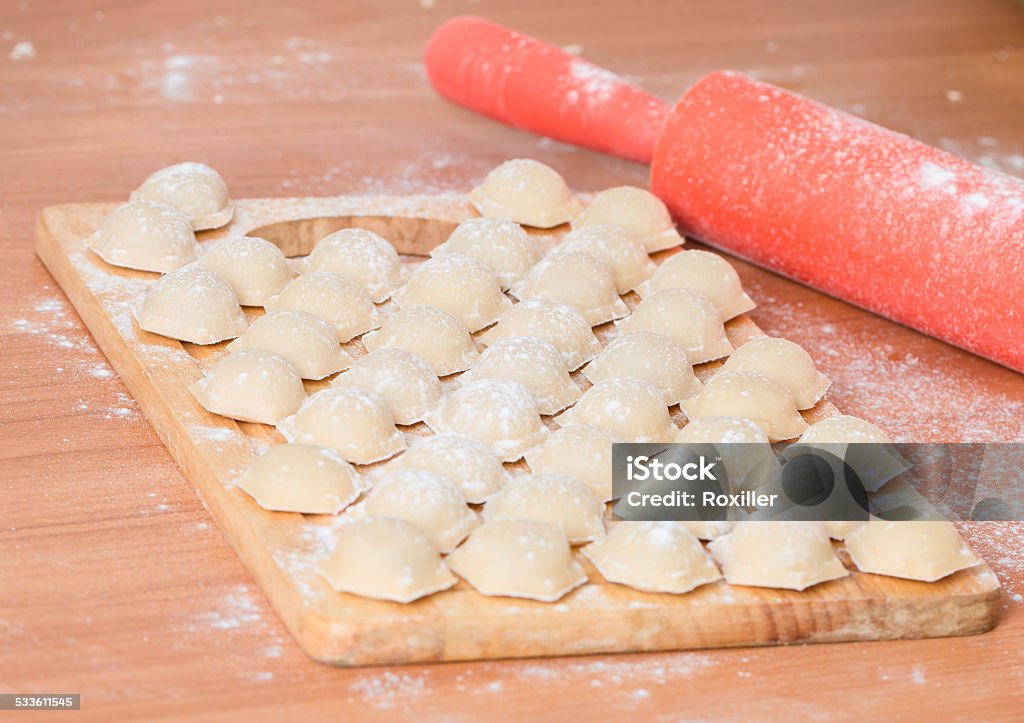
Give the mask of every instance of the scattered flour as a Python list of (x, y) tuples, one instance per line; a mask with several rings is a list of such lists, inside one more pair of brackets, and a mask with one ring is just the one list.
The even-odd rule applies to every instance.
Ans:
[(9, 54), (10, 59), (16, 61), (32, 59), (36, 57), (36, 51), (32, 42), (30, 41), (19, 41), (13, 47)]

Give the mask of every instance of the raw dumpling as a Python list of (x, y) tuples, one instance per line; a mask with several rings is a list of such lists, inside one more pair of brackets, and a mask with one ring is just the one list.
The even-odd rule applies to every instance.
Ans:
[[(808, 427), (798, 441), (800, 445), (808, 445), (821, 448), (826, 452), (841, 457), (856, 470), (862, 485), (869, 492), (876, 492), (889, 481), (908, 470), (910, 466), (892, 445), (886, 433), (876, 426), (864, 420), (848, 415), (837, 415), (823, 419)], [(786, 451), (798, 452), (799, 446), (795, 445)]]
[(387, 319), (378, 331), (368, 333), (362, 339), (364, 346), (370, 352), (385, 348), (398, 348), (417, 355), (426, 361), (438, 376), (444, 376), (468, 369), (479, 356), (467, 329), (459, 320), (443, 310), (427, 306), (419, 306), (404, 309), (396, 315)]
[(483, 379), (503, 379), (520, 383), (530, 391), (542, 416), (554, 414), (572, 404), (581, 396), (582, 392), (571, 378), (557, 349), (549, 343), (535, 337), (508, 337), (486, 349), (471, 369), (460, 378), (461, 384)]
[(569, 424), (553, 432), (543, 444), (527, 452), (525, 458), (530, 469), (534, 474), (549, 473), (573, 477), (583, 482), (600, 501), (605, 502), (613, 498), (612, 445), (619, 440), (607, 430), (590, 424)]
[(186, 265), (197, 258), (198, 247), (189, 217), (180, 211), (166, 204), (140, 200), (120, 206), (106, 218), (97, 230), (86, 242), (90, 249), (109, 264), (124, 268), (165, 273)]
[(514, 221), (504, 218), (481, 218), (470, 219), (462, 223), (451, 233), (446, 242), (430, 251), (430, 256), (439, 256), (451, 253), (463, 254), (474, 259), (490, 268), (497, 278), (502, 289), (507, 289), (525, 277), (535, 262), (528, 234)]
[(698, 393), (702, 386), (695, 376), (683, 349), (669, 337), (654, 332), (636, 331), (619, 337), (610, 343), (601, 354), (584, 368), (583, 375), (593, 383), (615, 377), (632, 377), (649, 382), (663, 393), (666, 405), (673, 405)]
[(282, 290), (295, 275), (288, 266), (285, 256), (277, 246), (267, 240), (256, 237), (236, 237), (220, 241), (206, 252), (199, 260), (199, 266), (218, 274), (229, 283), (243, 306), (262, 306), (270, 298)]
[(721, 573), (698, 539), (681, 522), (661, 521), (629, 521), (616, 524), (607, 536), (584, 547), (581, 552), (591, 561), (606, 580), (645, 591), (680, 594), (722, 578)]
[(493, 345), (503, 338), (528, 336), (539, 338), (552, 344), (558, 349), (568, 370), (573, 371), (592, 359), (601, 351), (601, 345), (586, 318), (574, 308), (564, 303), (546, 300), (533, 300), (517, 303), (499, 320), (498, 324), (484, 332), (479, 338), (484, 344)]
[(316, 244), (305, 263), (304, 272), (330, 271), (361, 286), (375, 303), (381, 303), (403, 284), (407, 276), (407, 272), (393, 246), (386, 240), (374, 232), (360, 228), (346, 228), (328, 235)]
[(485, 520), (512, 519), (530, 519), (548, 523), (560, 528), (572, 544), (590, 541), (604, 534), (603, 512), (604, 506), (583, 482), (573, 477), (547, 473), (516, 477), (485, 504), (483, 513)]
[(398, 518), (368, 516), (354, 519), (342, 526), (333, 554), (318, 566), (318, 571), (335, 590), (367, 597), (405, 603), (454, 586), (457, 582), (440, 555), (430, 543), (425, 533), (412, 523)]
[(979, 560), (961, 538), (953, 524), (944, 520), (920, 520), (898, 521), (871, 520), (856, 528), (845, 538), (845, 547), (859, 571), (928, 582), (933, 582), (960, 570), (979, 564)]
[(726, 335), (723, 323), (713, 303), (701, 293), (684, 289), (665, 289), (643, 299), (630, 316), (616, 324), (623, 333), (645, 330), (660, 333), (670, 338), (683, 348), (691, 365), (699, 364), (723, 357), (732, 352), (733, 348)]
[(321, 379), (349, 367), (352, 363), (351, 357), (339, 346), (334, 331), (329, 324), (320, 318), (304, 312), (284, 310), (267, 313), (254, 321), (243, 335), (228, 345), (228, 350), (261, 349), (274, 352), (287, 359), (303, 379)]
[(890, 440), (887, 434), (877, 426), (857, 417), (846, 415), (835, 415), (821, 420), (812, 425), (801, 435), (799, 442), (807, 444), (838, 444), (853, 443), (876, 444), (889, 444)]
[(298, 444), (280, 444), (272, 447), (259, 457), (235, 482), (238, 487), (253, 497), (258, 504), (268, 510), (314, 514), (337, 514), (354, 501), (365, 487), (360, 477), (348, 463), (333, 450), (321, 446)]
[(723, 416), (707, 416), (689, 421), (680, 431), (675, 441), (681, 443), (712, 444), (768, 444), (769, 440), (764, 430), (755, 422), (749, 419)]
[(662, 262), (651, 278), (638, 289), (638, 293), (645, 297), (663, 289), (674, 288), (688, 289), (702, 293), (713, 302), (724, 322), (753, 309), (756, 305), (743, 289), (738, 275), (733, 267), (719, 255), (701, 250), (687, 250), (674, 255)]
[(521, 458), (526, 450), (541, 443), (549, 433), (541, 420), (539, 411), (529, 391), (520, 384), (511, 381), (486, 379), (464, 385), (443, 399), (437, 410), (426, 419), (427, 423), (434, 431), (466, 435), (489, 445), (504, 462), (512, 462)]
[(609, 266), (595, 256), (581, 251), (564, 251), (559, 253), (549, 254), (536, 265), (525, 279), (509, 291), (513, 296), (521, 300), (543, 299), (565, 303), (580, 311), (590, 324), (594, 326), (625, 316), (629, 313), (629, 309), (618, 295), (614, 275)]
[(380, 319), (376, 308), (362, 287), (353, 282), (327, 271), (318, 271), (302, 275), (294, 279), (277, 294), (266, 301), (265, 306), (266, 311), (285, 310), (302, 311), (319, 317), (331, 324), (339, 342), (343, 343), (380, 326)]
[(834, 552), (830, 541), (821, 524), (816, 522), (752, 521), (737, 523), (732, 532), (709, 543), (709, 548), (721, 567), (729, 584), (801, 590), (823, 582), (844, 577), (849, 574)]
[(689, 420), (695, 420), (704, 417), (737, 417), (753, 420), (763, 429), (771, 442), (781, 441), (799, 436), (808, 427), (796, 408), (792, 393), (786, 388), (769, 378), (753, 372), (730, 372), (720, 371), (711, 378), (698, 395), (682, 403), (682, 408)]
[(378, 395), (360, 389), (348, 388), (328, 388), (311, 395), (295, 413), (277, 424), (278, 431), (290, 442), (316, 444), (334, 449), (350, 462), (357, 464), (368, 464), (392, 457), (406, 448), (404, 437), (396, 428), (388, 404)]
[[(712, 444), (721, 458), (733, 491), (757, 487), (759, 481), (768, 481), (772, 473), (777, 470), (779, 463), (771, 447), (765, 431), (755, 422), (749, 419), (720, 416), (707, 416), (689, 421), (680, 431), (674, 442), (695, 445)], [(752, 474), (757, 469), (759, 474)]]
[(215, 170), (202, 163), (186, 162), (163, 168), (151, 174), (131, 196), (131, 201), (140, 200), (154, 201), (169, 205), (189, 215), (193, 230), (201, 230), (218, 228), (228, 223), (233, 215), (233, 207), (225, 182)]
[(465, 579), (479, 592), (485, 595), (507, 596), (554, 602), (570, 591), (586, 582), (587, 577), (583, 568), (573, 557), (566, 535), (555, 526), (533, 520), (489, 520), (473, 532), (467, 541), (449, 556), (448, 561), (452, 570)]
[(713, 540), (718, 538), (731, 532), (736, 523), (729, 521), (685, 521), (681, 523), (697, 538), (703, 540)]
[(488, 267), (472, 258), (461, 254), (449, 253), (426, 261), (415, 268), (407, 283), (394, 294), (395, 301), (403, 308), (418, 306), (432, 306), (446, 311), (463, 323), (471, 333), (495, 322), (511, 305), (511, 301), (502, 293), (496, 276)]
[(251, 349), (231, 353), (217, 362), (207, 376), (190, 386), (190, 390), (207, 411), (238, 420), (268, 424), (275, 424), (296, 411), (306, 398), (301, 378), (293, 366), (282, 355), (259, 349)]
[(376, 393), (387, 402), (397, 424), (410, 425), (422, 420), (429, 410), (433, 409), (441, 399), (442, 387), (432, 368), (422, 358), (404, 350), (392, 348), (383, 348), (357, 359), (350, 369), (336, 378), (331, 385), (338, 387), (356, 387)]
[(571, 192), (565, 181), (555, 170), (540, 162), (528, 159), (513, 159), (505, 162), (489, 172), (481, 185), (470, 192), (470, 199), (482, 216), (507, 218), (524, 225), (541, 228), (551, 228), (567, 222), (581, 211), (581, 205)]
[(649, 253), (681, 245), (684, 241), (677, 231), (666, 206), (660, 199), (645, 189), (627, 186), (609, 188), (595, 196), (585, 209), (573, 222), (574, 227), (584, 227), (596, 224), (613, 224), (623, 227), (638, 239)]
[(484, 502), (500, 490), (509, 481), (509, 476), (502, 463), (490, 447), (473, 438), (452, 434), (438, 434), (418, 438), (406, 452), (387, 464), (387, 470), (415, 469), (427, 471), (447, 477), (458, 486), (467, 501), (475, 504)]
[(574, 407), (559, 415), (555, 420), (559, 425), (574, 423), (592, 424), (608, 430), (625, 442), (671, 442), (679, 430), (672, 424), (662, 392), (646, 381), (625, 377), (619, 377), (602, 380), (586, 391)]
[(164, 336), (201, 345), (212, 344), (239, 336), (247, 327), (246, 318), (230, 285), (218, 275), (194, 266), (188, 266), (169, 273), (159, 279), (151, 286), (135, 314), (140, 328)]
[(621, 227), (612, 225), (589, 225), (569, 233), (561, 244), (551, 252), (555, 254), (573, 251), (581, 251), (592, 255), (606, 263), (612, 271), (618, 293), (623, 294), (636, 288), (653, 274), (656, 267), (647, 254), (642, 244), (631, 234)]
[(799, 409), (809, 409), (819, 401), (831, 383), (824, 375), (818, 372), (811, 357), (802, 347), (786, 339), (763, 337), (748, 342), (735, 350), (722, 367), (722, 371), (742, 371), (757, 372), (774, 380), (791, 391)]

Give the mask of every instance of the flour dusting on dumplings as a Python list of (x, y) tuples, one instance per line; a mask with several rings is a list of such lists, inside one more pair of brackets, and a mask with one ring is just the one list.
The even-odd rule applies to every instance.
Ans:
[(242, 335), (247, 326), (246, 318), (230, 285), (218, 275), (195, 266), (187, 266), (167, 274), (155, 282), (149, 289), (135, 315), (141, 329), (171, 338), (203, 345), (212, 344)]
[(515, 159), (504, 162), (489, 172), (481, 185), (470, 192), (470, 198), (482, 216), (508, 218), (523, 225), (541, 228), (551, 228), (567, 222), (580, 212), (582, 206), (573, 195), (565, 181), (555, 170), (544, 164), (530, 159)]
[(561, 302), (546, 300), (528, 300), (516, 304), (499, 320), (498, 324), (487, 330), (479, 338), (483, 343), (490, 346), (505, 338), (514, 337), (535, 337), (548, 342), (558, 349), (568, 370), (573, 371), (592, 359), (601, 351), (601, 345), (586, 318), (574, 308)]
[(407, 272), (393, 246), (386, 240), (374, 232), (360, 228), (346, 228), (325, 236), (316, 244), (305, 261), (304, 272), (329, 271), (360, 285), (375, 303), (382, 303), (407, 280)]
[(215, 170), (202, 163), (184, 162), (155, 171), (131, 195), (131, 201), (142, 200), (164, 203), (181, 211), (189, 217), (194, 230), (220, 228), (231, 220), (234, 210), (225, 182)]
[(207, 376), (190, 386), (190, 390), (202, 405), (210, 412), (242, 421), (273, 424), (296, 411), (306, 398), (301, 378), (295, 368), (281, 355), (260, 349), (250, 349), (232, 353), (217, 362)]
[(104, 219), (97, 231), (87, 239), (87, 244), (92, 251), (109, 264), (124, 268), (165, 273), (181, 267), (195, 260), (198, 253), (198, 245), (188, 216), (175, 208), (162, 203), (139, 200), (121, 206)]
[(226, 239), (217, 243), (200, 258), (199, 263), (201, 267), (218, 274), (229, 283), (243, 306), (262, 306), (273, 296), (282, 290), (295, 275), (288, 266), (285, 256), (277, 246), (262, 238), (246, 236)]

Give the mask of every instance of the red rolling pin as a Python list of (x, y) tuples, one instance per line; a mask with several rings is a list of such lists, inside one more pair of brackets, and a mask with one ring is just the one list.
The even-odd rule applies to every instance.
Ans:
[(697, 81), (673, 107), (611, 73), (544, 42), (480, 18), (462, 17), (443, 24), (431, 38), (424, 58), (429, 79), (439, 93), (457, 103), (501, 121), (543, 135), (651, 165), (651, 190), (665, 201), (685, 233), (772, 270), (1019, 371), (1024, 371), (1024, 181), (977, 166), (930, 146), (771, 85), (731, 72), (715, 72)]

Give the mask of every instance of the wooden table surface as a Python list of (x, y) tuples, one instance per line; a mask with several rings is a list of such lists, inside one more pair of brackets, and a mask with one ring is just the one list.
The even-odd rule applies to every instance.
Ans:
[[(529, 156), (551, 163), (582, 191), (645, 181), (645, 168), (519, 133), (455, 108), (434, 97), (419, 61), (428, 34), (444, 17), (467, 12), (482, 14), (575, 49), (670, 98), (707, 70), (730, 66), (783, 85), (1008, 173), (1024, 174), (1024, 6), (1010, 0), (615, 2), (401, 0), (389, 3), (6, 0), (0, 4), (0, 545), (0, 692), (80, 692), (87, 718), (280, 718), (305, 713), (420, 720), (654, 718), (659, 719), (1015, 717), (1024, 693), (1024, 524), (999, 522), (964, 526), (964, 533), (1003, 579), (1005, 618), (994, 632), (974, 638), (340, 670), (313, 664), (294, 644), (42, 266), (32, 255), (34, 216), (40, 207), (63, 202), (123, 199), (152, 170), (179, 160), (204, 160), (223, 172), (235, 197), (464, 190), (503, 158)], [(901, 441), (1024, 440), (1024, 377), (741, 263), (743, 281), (760, 306), (751, 316), (768, 332), (805, 344), (833, 382), (832, 398), (843, 410), (877, 421)]]

